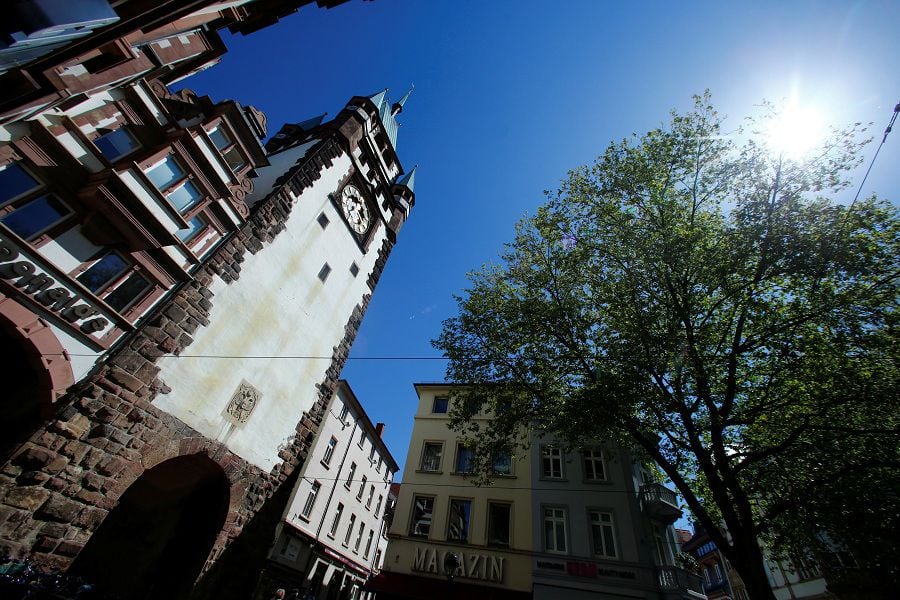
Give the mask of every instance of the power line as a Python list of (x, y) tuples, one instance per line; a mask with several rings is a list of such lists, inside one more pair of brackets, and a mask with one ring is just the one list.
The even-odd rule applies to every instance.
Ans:
[(848, 213), (850, 212), (858, 199), (865, 183), (883, 146), (897, 119), (900, 112), (900, 102), (893, 108), (893, 113), (886, 128), (885, 128), (882, 139), (878, 146), (866, 172), (860, 184), (856, 194), (848, 209)]

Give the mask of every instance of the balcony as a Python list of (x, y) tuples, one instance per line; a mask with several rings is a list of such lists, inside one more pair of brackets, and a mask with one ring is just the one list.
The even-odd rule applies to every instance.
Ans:
[(681, 517), (682, 512), (678, 507), (675, 492), (658, 483), (644, 484), (640, 489), (640, 496), (641, 504), (644, 510), (650, 517), (666, 524), (671, 524)]
[(674, 566), (656, 567), (658, 585), (660, 590), (666, 598), (690, 598), (705, 599), (701, 577)]

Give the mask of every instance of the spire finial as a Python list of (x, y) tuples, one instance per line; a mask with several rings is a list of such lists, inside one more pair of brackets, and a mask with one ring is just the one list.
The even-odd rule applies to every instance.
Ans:
[(406, 102), (414, 89), (414, 84), (411, 84), (410, 88), (407, 92), (401, 99), (392, 106), (392, 116), (396, 116), (396, 115), (401, 113)]

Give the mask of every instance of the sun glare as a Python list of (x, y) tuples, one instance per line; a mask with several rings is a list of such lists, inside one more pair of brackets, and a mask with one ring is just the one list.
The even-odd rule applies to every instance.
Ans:
[(771, 149), (789, 158), (800, 158), (823, 139), (825, 131), (824, 121), (820, 112), (812, 107), (802, 107), (796, 104), (790, 104), (784, 108), (772, 122), (766, 134), (767, 141)]

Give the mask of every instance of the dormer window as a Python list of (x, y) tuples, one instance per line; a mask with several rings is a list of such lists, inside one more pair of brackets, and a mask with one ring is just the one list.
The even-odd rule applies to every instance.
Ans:
[(208, 132), (210, 139), (222, 155), (232, 172), (237, 173), (244, 169), (247, 163), (237, 144), (234, 141), (230, 133), (220, 125)]

